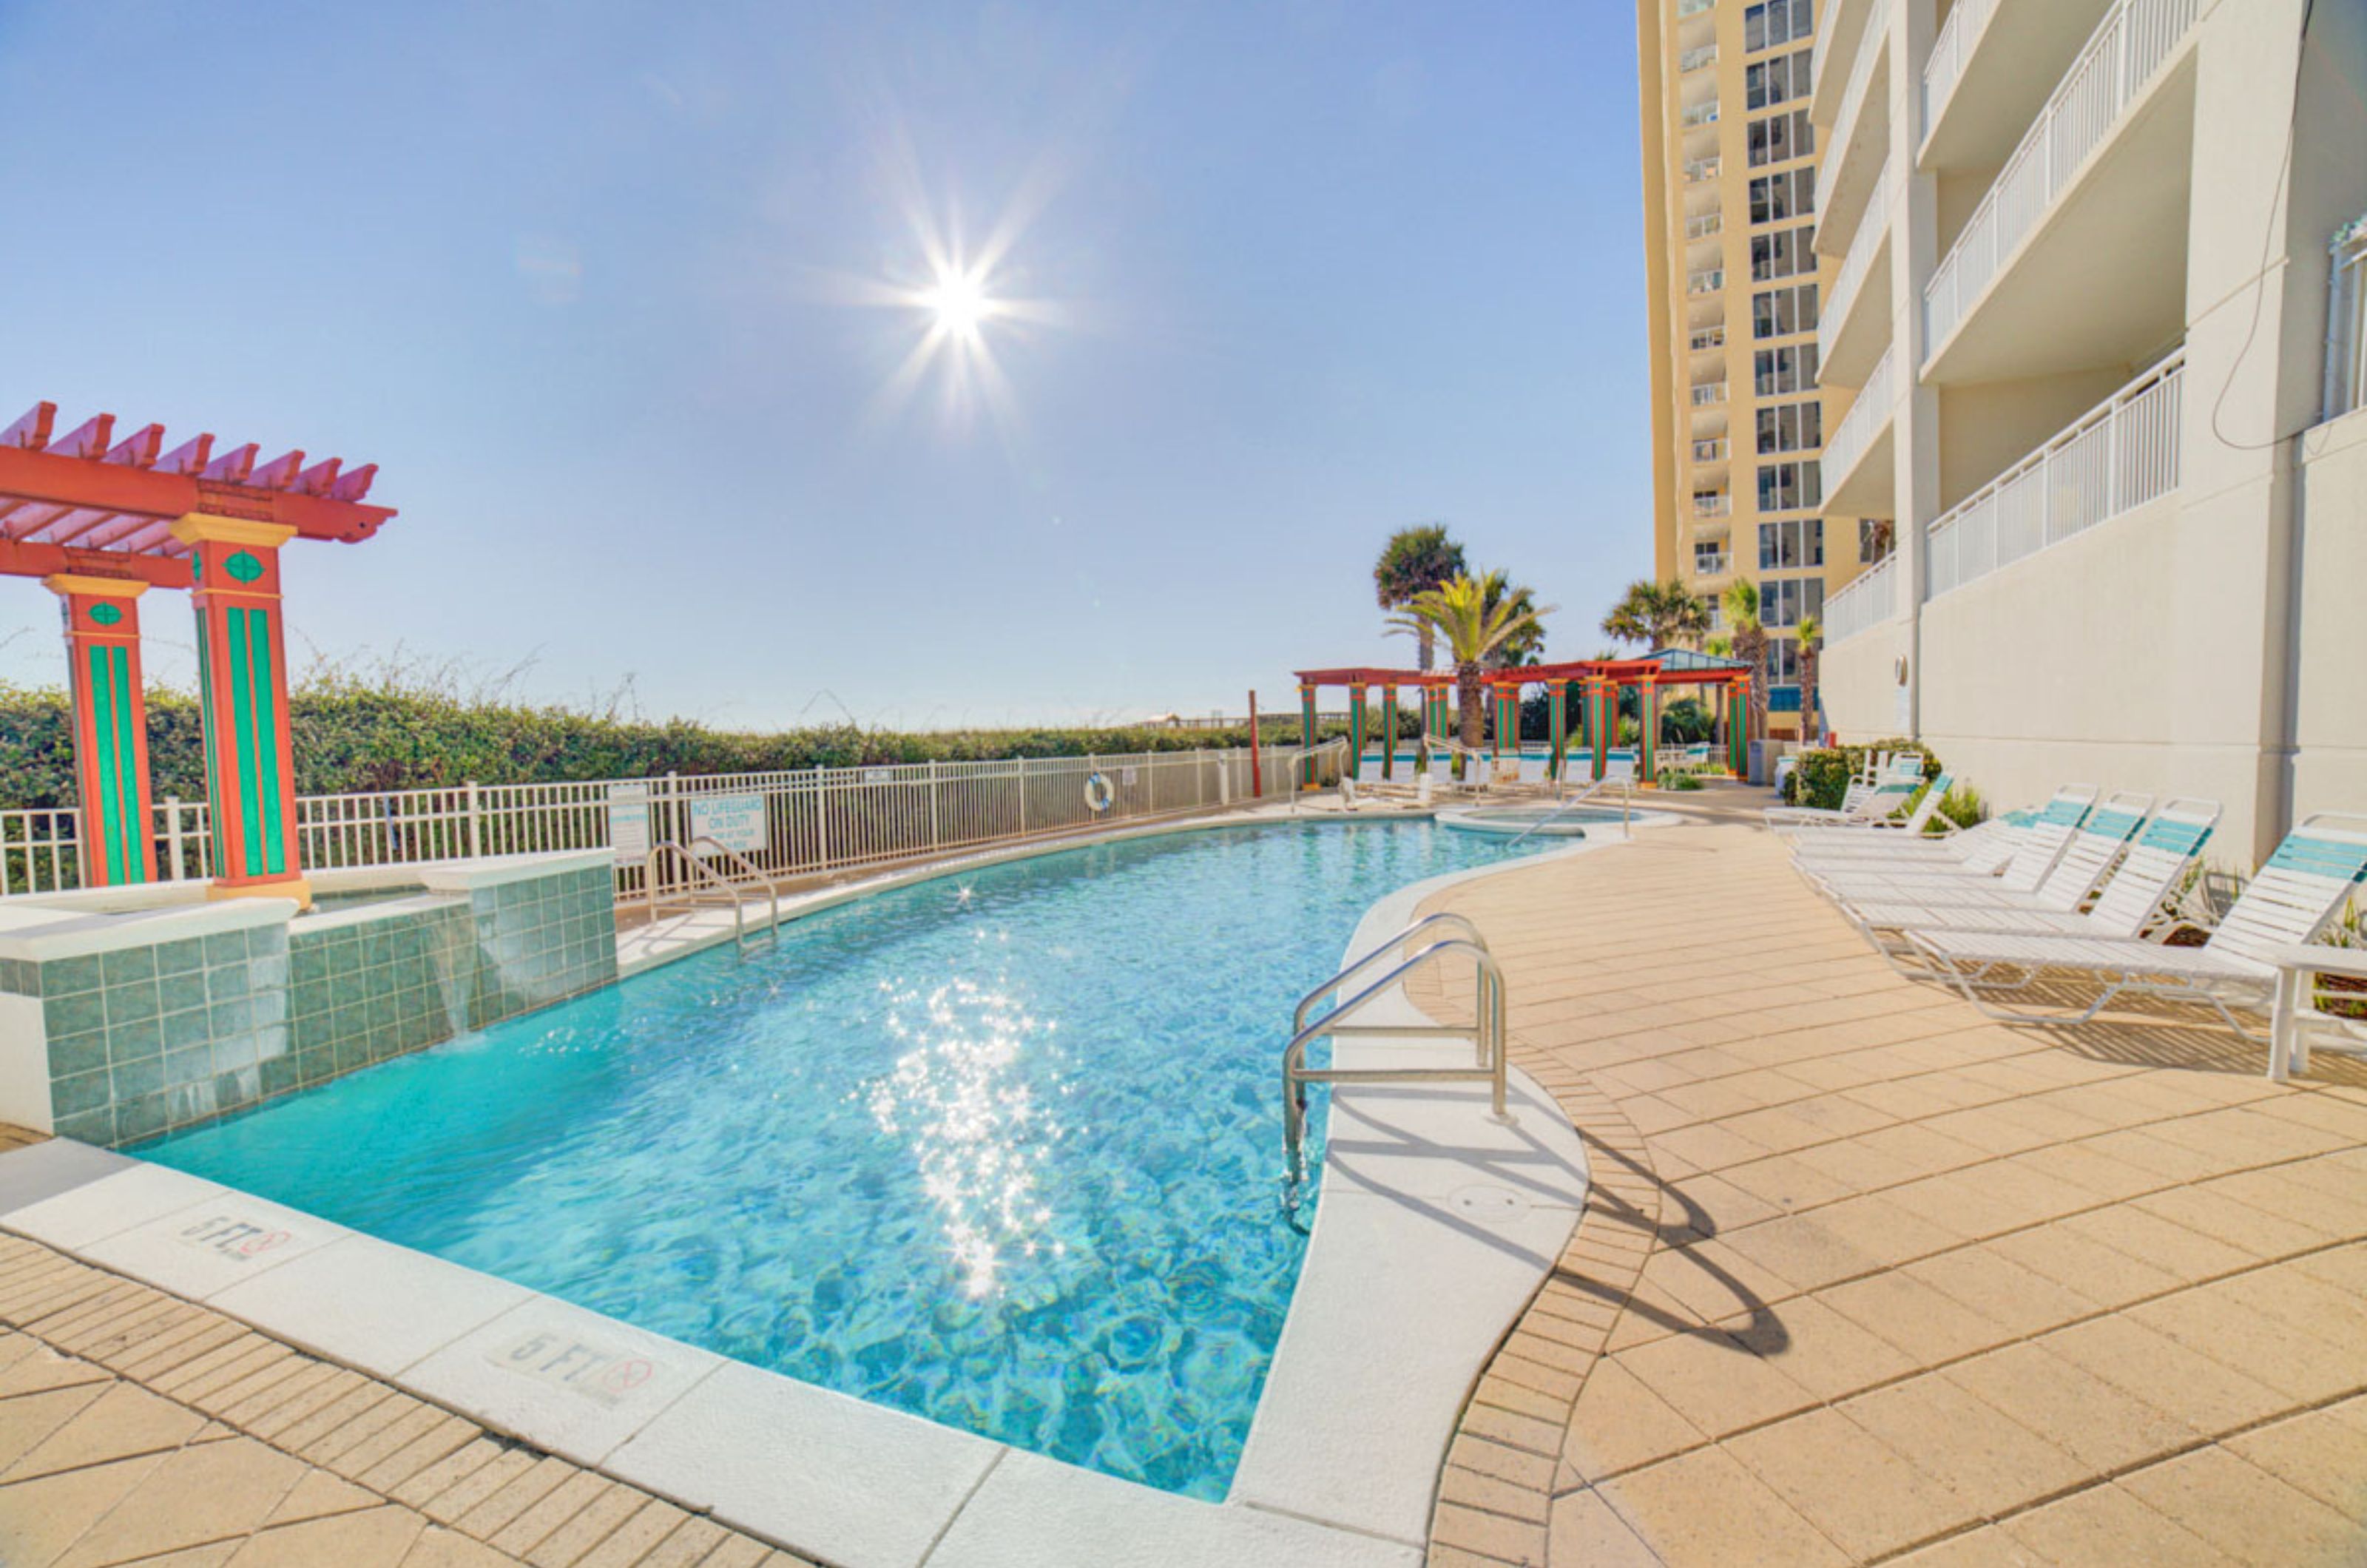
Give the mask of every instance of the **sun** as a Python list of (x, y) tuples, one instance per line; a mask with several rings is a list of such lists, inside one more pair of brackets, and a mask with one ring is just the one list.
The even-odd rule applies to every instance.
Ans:
[(995, 304), (986, 292), (983, 277), (977, 272), (941, 266), (934, 285), (920, 293), (917, 303), (933, 316), (936, 326), (946, 334), (967, 340), (977, 338), (983, 322), (995, 313)]

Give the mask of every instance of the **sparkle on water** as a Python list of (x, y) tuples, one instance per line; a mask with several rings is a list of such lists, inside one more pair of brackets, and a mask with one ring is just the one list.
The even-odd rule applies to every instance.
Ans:
[(714, 953), (141, 1149), (142, 1154), (740, 1359), (1048, 1455), (1195, 1496), (1221, 1498), (1236, 1466), (1297, 1276), (1305, 1241), (1279, 1219), (1278, 1055), (1297, 997), (1336, 966), (1355, 922), (1377, 896), (1419, 877), (1502, 860), (1501, 842), (1416, 822), (1231, 829), (1152, 838), (1038, 858), (871, 897), (788, 927), (776, 952)]

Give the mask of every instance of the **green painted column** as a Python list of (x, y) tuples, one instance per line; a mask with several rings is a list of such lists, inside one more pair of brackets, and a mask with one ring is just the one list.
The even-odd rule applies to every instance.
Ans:
[(1648, 674), (1639, 682), (1639, 750), (1638, 771), (1639, 782), (1648, 786), (1656, 784), (1656, 764), (1659, 747), (1659, 701), (1658, 681)]
[(1398, 716), (1397, 691), (1393, 684), (1385, 683), (1382, 687), (1380, 731), (1382, 747), (1380, 777), (1385, 781), (1392, 779)]
[(1598, 782), (1606, 776), (1609, 750), (1616, 734), (1615, 713), (1612, 707), (1614, 688), (1606, 677), (1590, 677), (1588, 683), (1588, 705), (1592, 733), (1591, 777)]
[[(1311, 685), (1301, 685), (1302, 719), (1301, 746), (1303, 752), (1314, 745), (1317, 738), (1317, 689)], [(1312, 787), (1316, 780), (1316, 765), (1310, 750), (1307, 752), (1302, 762), (1300, 782), (1301, 787)]]
[(1346, 770), (1346, 777), (1360, 778), (1366, 740), (1366, 687), (1360, 683), (1351, 683), (1348, 688), (1350, 733), (1349, 760)]
[(1548, 776), (1558, 784), (1563, 774), (1567, 738), (1567, 689), (1565, 682), (1547, 682), (1546, 688), (1549, 708), (1549, 739), (1551, 750), (1548, 765)]
[(1727, 692), (1727, 766), (1736, 779), (1747, 779), (1749, 768), (1749, 692), (1747, 686), (1738, 682), (1729, 685)]

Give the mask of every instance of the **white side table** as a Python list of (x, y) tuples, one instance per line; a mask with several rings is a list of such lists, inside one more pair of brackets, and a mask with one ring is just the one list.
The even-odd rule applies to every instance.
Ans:
[(2271, 1021), (2270, 1077), (2278, 1081), (2307, 1069), (2310, 1030), (2328, 1019), (2316, 1010), (2310, 981), (2312, 975), (2324, 974), (2367, 979), (2367, 950), (2317, 945), (2294, 945), (2278, 949), (2269, 956), (2278, 968)]

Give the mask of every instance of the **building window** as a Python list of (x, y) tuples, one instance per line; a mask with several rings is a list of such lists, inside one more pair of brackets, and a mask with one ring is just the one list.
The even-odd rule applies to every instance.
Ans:
[[(1762, 626), (1771, 628), (1795, 627), (1806, 616), (1822, 616), (1825, 586), (1819, 577), (1762, 581), (1760, 584), (1760, 615)], [(1771, 664), (1776, 643), (1788, 640), (1770, 638)], [(1796, 667), (1789, 677), (1778, 676), (1774, 679), (1796, 679)]]
[(1891, 519), (1861, 519), (1858, 524), (1859, 538), (1859, 559), (1861, 564), (1873, 565), (1888, 558), (1895, 547), (1895, 525)]
[(1758, 471), (1758, 510), (1768, 513), (1813, 509), (1821, 503), (1820, 465), (1814, 459), (1760, 465)]
[(1694, 570), (1697, 575), (1707, 576), (1718, 575), (1727, 570), (1727, 561), (1724, 542), (1716, 540), (1696, 540)]
[(1811, 166), (1752, 178), (1748, 185), (1749, 220), (1753, 225), (1812, 216), (1815, 210), (1815, 168)]
[(1816, 449), (1821, 446), (1821, 403), (1811, 400), (1762, 407), (1756, 411), (1757, 451), (1761, 456)]
[[(1768, 679), (1771, 685), (1795, 686), (1800, 679), (1798, 643), (1795, 637), (1778, 636), (1768, 638), (1766, 652)], [(1795, 583), (1771, 586), (1799, 586)]]
[(1746, 67), (1746, 110), (1756, 111), (1808, 96), (1812, 88), (1811, 50), (1806, 49)]
[(1818, 344), (1808, 343), (1754, 351), (1754, 388), (1756, 395), (1762, 398), (1816, 390), (1818, 358)]
[(1815, 331), (1818, 325), (1818, 285), (1811, 283), (1760, 292), (1752, 296), (1753, 336), (1761, 339)]
[(1750, 122), (1746, 129), (1748, 164), (1754, 168), (1814, 153), (1814, 131), (1805, 108), (1797, 108)]
[(1748, 6), (1744, 12), (1745, 52), (1753, 52), (1811, 36), (1812, 27), (1810, 0), (1766, 0)]
[(1818, 519), (1795, 519), (1759, 525), (1760, 570), (1798, 570), (1823, 566), (1822, 522)]
[(1814, 224), (1755, 235), (1750, 237), (1752, 276), (1755, 281), (1772, 281), (1800, 275), (1814, 276), (1819, 261), (1811, 249), (1815, 228)]

